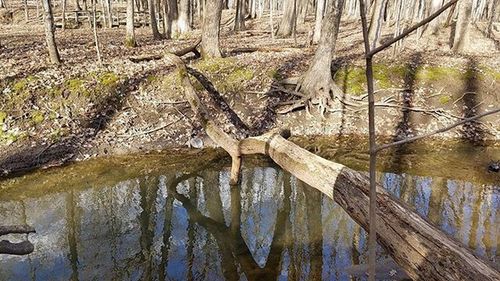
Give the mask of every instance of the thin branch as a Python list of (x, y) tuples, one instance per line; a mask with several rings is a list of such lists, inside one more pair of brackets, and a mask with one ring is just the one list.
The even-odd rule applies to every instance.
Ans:
[(410, 138), (387, 144), (377, 147), (376, 152), (386, 149), (390, 147), (399, 145), (411, 142), (427, 137), (447, 131), (462, 124), (473, 121), (480, 118), (500, 112), (500, 108), (492, 111), (488, 112), (468, 118), (464, 119), (460, 121), (443, 128), (437, 130), (423, 135), (417, 136)]
[[(459, 0), (452, 0), (449, 2), (434, 13), (428, 17), (413, 26), (409, 28), (398, 36), (394, 38), (380, 46), (368, 52), (366, 56), (371, 57), (372, 57), (377, 53), (389, 47), (396, 42), (402, 39), (412, 32), (419, 28), (420, 27), (428, 23), (437, 17), (451, 6), (455, 4)], [(365, 21), (366, 23), (366, 18)]]

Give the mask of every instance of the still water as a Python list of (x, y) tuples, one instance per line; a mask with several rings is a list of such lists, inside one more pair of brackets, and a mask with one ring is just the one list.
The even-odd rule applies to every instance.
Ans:
[[(91, 161), (36, 173), (4, 182), (0, 187), (0, 224), (29, 224), (36, 228), (37, 233), (28, 235), (36, 250), (28, 256), (0, 256), (0, 280), (322, 280), (353, 280), (347, 270), (354, 265), (367, 263), (367, 233), (361, 228), (334, 202), (267, 161), (248, 161), (242, 172), (242, 181), (239, 187), (229, 186), (229, 168), (223, 160), (210, 163), (194, 153), (184, 157), (148, 156)], [(396, 172), (378, 173), (379, 182), (393, 194), (414, 207), (417, 212), (481, 256), (499, 266), (500, 186), (495, 182), (470, 182), (461, 178), (415, 175), (400, 171)], [(26, 239), (25, 235), (1, 237), (15, 242)], [(388, 258), (379, 247), (378, 260), (384, 260)]]

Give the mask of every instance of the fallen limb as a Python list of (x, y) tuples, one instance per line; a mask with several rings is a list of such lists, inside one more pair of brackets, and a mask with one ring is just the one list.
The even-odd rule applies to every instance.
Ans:
[[(233, 161), (231, 173), (231, 182), (238, 179), (242, 155), (259, 154), (267, 155), (281, 167), (312, 187), (317, 189), (337, 202), (349, 215), (353, 219), (366, 230), (369, 229), (369, 179), (366, 175), (334, 162), (329, 161), (305, 150), (276, 133), (270, 133), (255, 137), (246, 138), (240, 141), (235, 139), (219, 128), (209, 116), (205, 107), (200, 101), (194, 88), (190, 81), (184, 64), (178, 57), (170, 56), (169, 60), (175, 64), (179, 69), (186, 97), (197, 115), (210, 138), (225, 149), (231, 156)], [(377, 185), (375, 198), (379, 207), (377, 214), (377, 240), (391, 256), (407, 273), (410, 277), (416, 280), (500, 280), (500, 273), (487, 262), (477, 257), (467, 248), (445, 234), (422, 218), (379, 185)]]
[[(192, 45), (173, 52), (172, 53), (177, 56), (181, 57), (192, 52), (195, 56), (197, 58), (201, 57), (201, 55), (197, 48), (201, 42), (201, 38), (200, 38)], [(147, 55), (131, 57), (129, 59), (131, 62), (136, 63), (147, 61), (156, 60), (160, 60), (164, 58), (164, 55), (159, 54), (157, 55)]]

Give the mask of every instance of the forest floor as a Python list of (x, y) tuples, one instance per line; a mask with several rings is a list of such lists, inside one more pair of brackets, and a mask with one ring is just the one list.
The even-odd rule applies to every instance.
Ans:
[[(147, 27), (136, 29), (138, 48), (124, 47), (124, 28), (102, 29), (98, 32), (104, 64), (97, 64), (92, 31), (87, 28), (57, 30), (56, 37), (63, 64), (57, 67), (48, 65), (43, 28), (39, 25), (0, 25), (0, 141), (0, 172), (6, 175), (40, 166), (58, 165), (69, 160), (82, 160), (97, 156), (162, 150), (168, 148), (186, 148), (193, 138), (201, 138), (207, 147), (211, 143), (196, 126), (195, 118), (185, 100), (176, 70), (164, 60), (132, 62), (131, 58), (150, 55), (159, 55), (189, 46), (200, 37), (200, 30), (195, 30), (174, 40), (153, 40)], [(450, 28), (443, 28), (436, 36), (424, 32), (420, 40), (413, 35), (406, 39), (402, 51), (386, 50), (375, 58), (375, 71), (377, 98), (398, 105), (377, 108), (377, 131), (381, 138), (397, 138), (431, 131), (470, 116), (497, 108), (500, 103), (499, 84), (500, 80), (499, 31), (495, 25), (493, 40), (483, 36), (484, 24), (478, 23), (472, 27), (470, 44), (466, 54), (458, 55), (451, 52), (449, 46)], [(300, 26), (294, 39), (271, 39), (268, 17), (247, 21), (247, 31), (232, 33), (232, 16), (224, 11), (221, 46), (225, 56), (221, 59), (201, 60), (186, 56), (187, 64), (205, 75), (246, 123), (262, 130), (278, 127), (290, 128), (294, 135), (363, 135), (367, 133), (366, 108), (346, 108), (339, 101), (325, 117), (301, 110), (279, 115), (281, 103), (297, 98), (280, 90), (282, 79), (299, 76), (306, 71), (315, 47), (308, 44), (313, 19)], [(362, 41), (359, 21), (346, 19), (342, 24), (332, 68), (335, 80), (345, 93), (346, 101), (351, 97), (363, 98), (365, 90)], [(477, 143), (492, 142), (497, 145), (500, 138), (500, 118), (494, 115), (443, 134), (449, 138), (464, 138)], [(393, 27), (388, 27), (381, 38), (391, 37)], [(413, 107), (411, 112), (400, 107)]]

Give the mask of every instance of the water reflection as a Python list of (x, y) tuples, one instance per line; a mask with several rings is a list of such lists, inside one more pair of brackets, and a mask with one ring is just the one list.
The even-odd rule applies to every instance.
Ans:
[[(138, 178), (124, 180), (108, 186), (95, 186), (87, 182), (84, 186), (67, 186), (64, 190), (36, 195), (0, 198), (0, 221), (4, 224), (31, 224), (38, 232), (30, 237), (36, 250), (28, 256), (0, 256), (0, 280), (277, 280), (352, 280), (346, 271), (350, 266), (367, 263), (367, 234), (335, 203), (283, 171), (272, 167), (248, 167), (243, 170), (240, 187), (229, 186), (229, 169), (205, 170), (190, 174), (166, 173), (160, 176), (144, 175)], [(382, 173), (379, 180), (388, 191), (416, 208), (417, 212), (472, 249), (479, 255), (493, 262), (498, 263), (499, 186), (475, 186), (470, 183), (440, 178), (421, 177), (402, 174)], [(379, 247), (377, 257), (381, 260), (388, 258)], [(6, 237), (15, 241), (16, 237)]]

